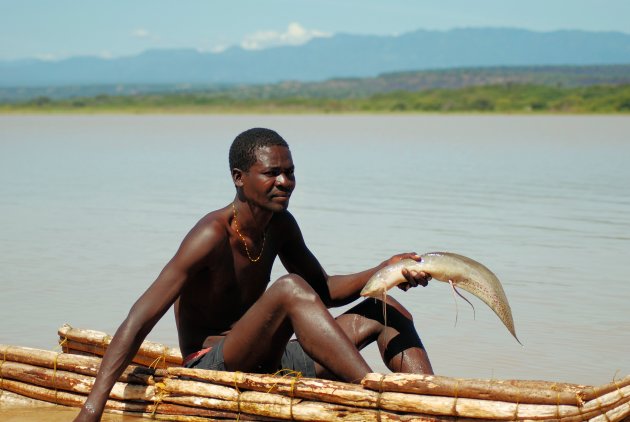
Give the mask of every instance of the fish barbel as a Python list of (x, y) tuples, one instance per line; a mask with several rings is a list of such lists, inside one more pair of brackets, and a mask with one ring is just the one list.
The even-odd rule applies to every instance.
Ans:
[(407, 281), (402, 274), (403, 269), (410, 271), (424, 272), (428, 274), (434, 279), (449, 283), (454, 287), (459, 287), (469, 292), (479, 298), (493, 310), (516, 340), (521, 344), (516, 335), (510, 306), (502, 286), (495, 274), (482, 264), (470, 258), (450, 252), (432, 252), (421, 255), (421, 261), (416, 261), (412, 259), (403, 259), (378, 271), (370, 278), (360, 294), (364, 297), (371, 297), (379, 299), (385, 299), (388, 290), (401, 283)]

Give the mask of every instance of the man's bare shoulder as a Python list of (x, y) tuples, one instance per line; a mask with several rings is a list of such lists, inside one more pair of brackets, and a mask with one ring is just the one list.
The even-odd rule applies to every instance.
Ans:
[(292, 244), (297, 241), (302, 241), (302, 236), (301, 231), (295, 218), (289, 211), (284, 211), (274, 215), (271, 224), (271, 229), (280, 249)]
[(183, 240), (181, 248), (185, 250), (192, 248), (196, 250), (210, 252), (229, 243), (229, 235), (228, 228), (229, 222), (228, 218), (230, 214), (226, 212), (226, 207), (209, 213), (204, 216), (196, 223)]
[(298, 228), (298, 224), (294, 216), (287, 210), (281, 212), (275, 213), (271, 221), (272, 228), (276, 230), (282, 231), (293, 228)]

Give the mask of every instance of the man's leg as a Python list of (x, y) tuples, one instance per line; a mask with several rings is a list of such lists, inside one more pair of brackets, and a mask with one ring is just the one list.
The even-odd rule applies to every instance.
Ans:
[(354, 345), (327, 309), (317, 294), (308, 283), (296, 275), (287, 275), (277, 280), (240, 319), (226, 337), (223, 346), (223, 353), (225, 365), (228, 370), (253, 371), (276, 371), (286, 344), (294, 332), (305, 351), (317, 362), (324, 366), (338, 378), (348, 382), (358, 382), (371, 370)]
[[(360, 350), (372, 342), (376, 341), (383, 360), (387, 367), (394, 372), (434, 374), (426, 351), (416, 331), (411, 314), (398, 302), (393, 297), (388, 297), (386, 311), (386, 324), (383, 312), (383, 302), (368, 298), (337, 318), (337, 322), (355, 345)], [(326, 377), (326, 372), (322, 367), (315, 365), (319, 376)]]

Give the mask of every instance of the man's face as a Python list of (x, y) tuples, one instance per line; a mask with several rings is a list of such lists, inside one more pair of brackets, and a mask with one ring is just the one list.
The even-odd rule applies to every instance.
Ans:
[(275, 212), (286, 210), (288, 206), (291, 193), (295, 187), (294, 166), (289, 148), (281, 146), (260, 147), (256, 152), (256, 161), (250, 168), (250, 169), (242, 174), (243, 187), (243, 191), (247, 199), (262, 207)]

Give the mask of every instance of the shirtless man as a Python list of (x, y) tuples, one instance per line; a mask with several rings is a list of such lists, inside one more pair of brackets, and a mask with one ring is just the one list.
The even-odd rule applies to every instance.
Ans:
[[(282, 367), (301, 371), (304, 375), (338, 379), (348, 382), (359, 382), (371, 369), (358, 351), (375, 340), (385, 363), (394, 372), (432, 373), (432, 368), (408, 311), (392, 298), (388, 300), (387, 327), (383, 320), (382, 303), (367, 299), (334, 320), (327, 308), (347, 304), (359, 298), (359, 293), (371, 275), (381, 268), (404, 258), (421, 259), (414, 253), (399, 254), (366, 271), (345, 276), (328, 276), (305, 243), (296, 220), (287, 210), (291, 194), (296, 184), (292, 156), (285, 140), (272, 130), (256, 128), (244, 132), (235, 139), (230, 149), (229, 160), (236, 196), (230, 204), (203, 217), (187, 235), (176, 253), (154, 282), (136, 302), (117, 331), (104, 357), (92, 391), (75, 421), (96, 421), (100, 419), (111, 388), (137, 351), (141, 343), (164, 313), (174, 304), (180, 348), (188, 367), (250, 372), (275, 372)], [(404, 272), (406, 289), (420, 284), (425, 286), (430, 278), (427, 274)], [(273, 262), (278, 256), (289, 274), (279, 278), (267, 289)], [(299, 341), (289, 341), (294, 333)]]

